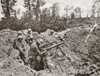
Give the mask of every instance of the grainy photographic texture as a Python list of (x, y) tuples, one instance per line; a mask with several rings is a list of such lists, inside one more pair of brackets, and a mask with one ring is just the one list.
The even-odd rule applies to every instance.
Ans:
[(0, 76), (100, 76), (100, 0), (0, 0)]

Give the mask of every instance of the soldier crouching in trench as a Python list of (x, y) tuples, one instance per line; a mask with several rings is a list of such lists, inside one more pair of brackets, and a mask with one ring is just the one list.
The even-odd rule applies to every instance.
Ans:
[(32, 30), (30, 29), (28, 29), (27, 34), (25, 36), (25, 40), (28, 45), (31, 46), (32, 42), (33, 44), (33, 39)]
[(32, 30), (30, 29), (28, 29), (26, 36), (25, 34), (25, 39), (26, 43), (30, 46), (30, 49), (28, 53), (29, 57), (29, 59), (28, 63), (31, 68), (37, 70), (42, 70), (43, 69), (42, 65), (44, 65), (43, 58), (43, 54), (44, 56), (45, 51), (41, 52), (41, 50), (39, 46), (43, 41), (44, 40), (40, 39), (35, 40), (33, 39)]
[(33, 70), (34, 69), (38, 71), (39, 70), (43, 70), (44, 69), (43, 66), (44, 65), (43, 58), (45, 56), (43, 56), (46, 51), (45, 49), (43, 52), (42, 52), (39, 46), (41, 41), (41, 39), (37, 39), (36, 41), (33, 41), (32, 45), (31, 43), (29, 54), (30, 58), (29, 62), (30, 60), (30, 66)]
[(13, 45), (14, 49), (18, 50), (19, 51), (19, 55), (20, 57), (23, 61), (26, 66), (28, 63), (29, 57), (28, 56), (28, 52), (30, 47), (26, 44), (24, 40), (24, 36), (23, 36), (21, 31), (19, 31), (18, 34), (17, 38), (15, 39)]

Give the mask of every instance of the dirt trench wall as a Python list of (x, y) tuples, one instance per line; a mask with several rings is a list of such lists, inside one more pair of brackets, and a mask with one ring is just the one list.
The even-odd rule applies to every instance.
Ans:
[[(53, 68), (53, 72), (58, 75), (61, 76), (61, 75), (66, 76), (66, 75), (70, 76), (71, 75), (75, 76), (75, 73), (78, 76), (78, 72), (80, 74), (79, 76), (83, 75), (82, 76), (88, 75), (86, 76), (98, 76), (100, 71), (98, 67), (100, 66), (99, 61), (100, 56), (99, 47), (100, 38), (99, 33), (100, 31), (97, 27), (90, 36), (87, 43), (85, 42), (87, 35), (88, 35), (91, 28), (86, 27), (88, 28), (81, 27), (83, 28), (72, 28), (70, 31), (66, 32), (66, 35), (63, 42), (64, 42), (64, 44), (59, 46), (58, 48), (54, 48), (50, 50), (49, 49), (49, 54), (50, 52), (54, 55), (51, 60), (53, 61), (51, 62), (55, 64), (55, 68)], [(57, 52), (59, 52), (59, 50), (61, 51), (63, 55), (61, 56), (57, 55)], [(95, 65), (95, 68), (91, 70), (91, 67), (94, 67)], [(94, 70), (96, 71), (92, 72)], [(51, 37), (50, 39), (52, 40)], [(60, 75), (59, 73), (60, 71)]]

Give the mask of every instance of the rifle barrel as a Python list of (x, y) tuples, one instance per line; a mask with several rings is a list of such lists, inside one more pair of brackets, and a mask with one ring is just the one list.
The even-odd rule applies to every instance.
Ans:
[(57, 44), (51, 46), (51, 47), (46, 48), (46, 50), (50, 50), (50, 49), (60, 45), (64, 43), (62, 42)]

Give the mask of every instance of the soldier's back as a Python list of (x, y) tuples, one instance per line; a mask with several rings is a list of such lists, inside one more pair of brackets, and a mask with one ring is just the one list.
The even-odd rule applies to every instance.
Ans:
[(29, 53), (30, 51), (29, 55), (32, 56), (36, 56), (38, 54), (37, 51), (38, 48), (36, 42), (33, 42), (31, 46), (30, 45), (30, 49)]

